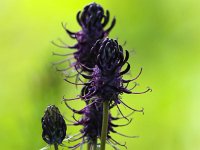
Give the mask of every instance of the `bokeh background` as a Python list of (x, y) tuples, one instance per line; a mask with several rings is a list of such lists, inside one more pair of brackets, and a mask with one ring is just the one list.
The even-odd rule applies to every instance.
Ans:
[[(145, 107), (145, 114), (136, 113), (132, 116), (134, 120), (131, 125), (123, 128), (118, 128), (117, 131), (129, 135), (139, 135), (141, 138), (131, 139), (112, 134), (114, 138), (122, 143), (126, 141), (128, 149), (147, 150), (200, 150), (200, 95), (199, 91), (200, 87), (200, 0), (163, 0), (96, 0), (95, 2), (99, 3), (106, 9), (110, 10), (111, 17), (116, 16), (117, 20), (117, 24), (110, 34), (111, 38), (118, 38), (121, 45), (127, 40), (127, 44), (123, 47), (132, 51), (130, 61), (132, 67), (131, 72), (131, 76), (125, 76), (129, 78), (136, 76), (142, 66), (144, 71), (138, 81), (140, 85), (136, 91), (143, 91), (148, 85), (152, 88), (153, 92), (141, 95), (122, 95), (124, 101), (134, 108)], [(77, 11), (82, 9), (84, 6), (93, 1), (87, 0), (42, 0), (1, 0), (0, 4), (0, 111), (0, 149), (5, 150), (25, 150), (30, 149), (37, 150), (46, 146), (41, 137), (41, 118), (47, 105), (52, 104), (56, 104), (61, 110), (63, 115), (67, 118), (71, 118), (71, 114), (61, 102), (62, 96), (70, 97), (74, 97), (79, 94), (80, 88), (77, 89), (73, 86), (63, 81), (63, 76), (55, 70), (51, 63), (61, 58), (52, 55), (52, 51), (61, 52), (71, 52), (70, 50), (64, 49), (60, 49), (50, 44), (50, 41), (60, 38), (70, 44), (76, 43), (66, 35), (60, 24), (62, 22), (66, 22), (69, 29), (76, 32), (80, 29), (75, 18)], [(77, 133), (80, 128), (68, 127), (68, 133)], [(84, 105), (80, 102), (70, 104), (76, 108), (80, 108)], [(130, 110), (122, 108), (124, 113), (130, 112)], [(112, 149), (108, 145), (106, 149)]]

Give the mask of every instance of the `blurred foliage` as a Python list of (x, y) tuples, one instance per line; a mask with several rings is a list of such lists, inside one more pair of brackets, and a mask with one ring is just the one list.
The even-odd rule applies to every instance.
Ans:
[[(119, 1), (95, 0), (111, 12), (111, 17), (116, 16), (117, 20), (117, 24), (111, 33), (110, 37), (119, 39), (122, 44), (127, 41), (125, 48), (133, 51), (130, 60), (132, 67), (131, 73), (133, 77), (138, 73), (141, 66), (144, 68), (142, 75), (138, 80), (140, 86), (137, 90), (139, 91), (144, 89), (148, 86), (152, 87), (154, 92), (142, 95), (123, 95), (124, 101), (136, 108), (145, 107), (145, 116), (138, 113), (133, 115), (134, 119), (133, 123), (127, 127), (119, 128), (118, 131), (129, 135), (139, 135), (141, 138), (133, 139), (129, 139), (123, 138), (117, 135), (113, 135), (115, 139), (122, 142), (126, 141), (128, 149), (148, 150), (195, 150), (200, 149), (200, 120), (198, 117), (200, 104), (198, 91), (200, 88), (200, 72), (199, 68), (200, 64), (199, 57), (200, 59), (200, 1), (196, 0), (127, 0)], [(69, 51), (59, 49), (50, 44), (50, 40), (55, 40), (59, 37), (63, 39), (70, 44), (75, 43), (65, 33), (60, 24), (62, 21), (66, 22), (69, 29), (76, 31), (80, 29), (75, 18), (77, 11), (82, 9), (86, 5), (92, 1), (86, 0), (61, 0), (57, 1), (21, 0), (17, 1), (13, 0), (0, 0), (0, 49), (1, 53), (0, 57), (0, 67), (1, 71), (0, 76), (0, 143), (1, 149), (10, 150), (40, 149), (46, 145), (41, 138), (41, 125), (40, 121), (45, 109), (48, 104), (57, 104), (61, 109), (66, 118), (70, 118), (71, 114), (61, 102), (62, 96), (70, 97), (74, 97), (78, 94), (80, 90), (64, 82), (61, 74), (55, 71), (51, 64), (54, 61), (59, 58), (51, 55), (51, 51)], [(78, 128), (68, 127), (68, 133), (76, 133)], [(81, 108), (80, 104), (74, 103), (73, 106), (77, 108)], [(122, 108), (125, 114), (131, 111)], [(112, 149), (107, 145), (108, 149)]]

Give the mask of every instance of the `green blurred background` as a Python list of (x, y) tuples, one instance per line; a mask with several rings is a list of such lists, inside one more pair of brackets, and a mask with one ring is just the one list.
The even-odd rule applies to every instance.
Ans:
[[(129, 139), (112, 134), (114, 138), (122, 143), (126, 141), (128, 149), (145, 150), (200, 150), (200, 110), (200, 93), (198, 93), (200, 86), (200, 0), (125, 0), (121, 1), (117, 0), (95, 0), (99, 3), (106, 9), (109, 9), (112, 17), (116, 15), (117, 23), (110, 35), (113, 38), (118, 38), (121, 44), (127, 41), (125, 49), (134, 50), (131, 56), (130, 62), (132, 66), (131, 73), (134, 77), (138, 72), (142, 65), (144, 71), (138, 81), (141, 86), (136, 90), (141, 91), (150, 86), (154, 91), (143, 95), (122, 95), (123, 100), (131, 106), (138, 108), (145, 107), (145, 115), (138, 113), (133, 115), (134, 120), (131, 125), (123, 128), (118, 128), (117, 131), (130, 135), (139, 135), (141, 138)], [(41, 125), (40, 121), (45, 109), (48, 104), (56, 104), (67, 118), (71, 118), (71, 114), (61, 102), (62, 96), (70, 97), (74, 97), (81, 91), (63, 81), (63, 76), (52, 67), (51, 62), (60, 59), (52, 55), (52, 51), (61, 52), (67, 52), (68, 50), (62, 50), (50, 44), (51, 39), (56, 41), (59, 37), (70, 44), (75, 43), (65, 33), (60, 24), (62, 21), (67, 22), (67, 27), (73, 31), (78, 31), (80, 28), (77, 24), (75, 17), (78, 10), (81, 10), (84, 6), (93, 1), (87, 0), (41, 0), (1, 0), (0, 3), (0, 111), (0, 149), (5, 150), (25, 150), (29, 149), (38, 150), (46, 145), (41, 138)], [(68, 127), (68, 133), (76, 133), (80, 128)], [(71, 103), (76, 109), (81, 108), (82, 102), (78, 103)], [(122, 107), (124, 113), (131, 112)], [(112, 149), (108, 145), (106, 149)]]

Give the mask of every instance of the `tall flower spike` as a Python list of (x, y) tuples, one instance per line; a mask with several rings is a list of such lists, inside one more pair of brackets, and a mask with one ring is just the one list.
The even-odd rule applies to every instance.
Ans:
[(55, 105), (52, 105), (48, 106), (43, 117), (42, 118), (41, 123), (42, 121), (42, 126), (43, 130), (42, 135), (43, 139), (46, 143), (50, 145), (54, 145), (56, 147), (61, 144), (64, 139), (66, 135), (66, 130), (67, 128), (64, 120), (62, 115), (61, 115), (59, 110)]
[[(108, 9), (104, 15), (104, 9), (99, 5), (95, 3), (91, 3), (84, 8), (83, 12), (79, 11), (77, 14), (77, 20), (82, 29), (81, 31), (77, 32), (72, 32), (68, 30), (64, 24), (63, 23), (63, 27), (68, 35), (72, 38), (77, 40), (77, 44), (73, 46), (67, 46), (64, 42), (60, 42), (65, 45), (61, 46), (53, 42), (53, 44), (54, 44), (60, 47), (67, 48), (76, 49), (75, 53), (70, 54), (74, 56), (75, 62), (70, 65), (72, 66), (62, 69), (57, 69), (61, 71), (66, 71), (72, 67), (76, 67), (76, 69), (80, 69), (88, 72), (88, 68), (93, 68), (96, 64), (96, 56), (98, 55), (98, 51), (91, 51), (92, 46), (95, 44), (98, 39), (102, 39), (107, 36), (114, 26), (116, 22), (115, 17), (112, 21), (111, 25), (108, 29), (104, 29), (106, 25), (107, 25), (109, 21), (110, 15)], [(53, 53), (56, 55), (61, 55), (65, 57), (69, 54), (61, 54)], [(57, 63), (67, 62), (67, 57), (66, 59)]]
[[(125, 80), (121, 77), (125, 74), (130, 70), (130, 66), (128, 62), (127, 62), (129, 58), (129, 54), (127, 50), (125, 57), (124, 55), (123, 48), (119, 45), (117, 41), (107, 38), (103, 40), (98, 40), (91, 50), (96, 51), (94, 50), (99, 51), (99, 53), (97, 57), (97, 64), (93, 70), (92, 74), (87, 76), (83, 74), (81, 75), (85, 78), (90, 79), (90, 80), (86, 85), (85, 83), (88, 93), (81, 97), (85, 99), (85, 100), (89, 99), (96, 98), (96, 101), (102, 103), (105, 101), (109, 101), (109, 105), (112, 106), (117, 106), (121, 103), (134, 111), (138, 111), (143, 112), (143, 109), (139, 110), (134, 109), (125, 104), (121, 99), (120, 100), (119, 94), (127, 93), (128, 94), (140, 94), (145, 93), (152, 90), (148, 87), (147, 90), (143, 92), (132, 92), (131, 90), (135, 88), (137, 86), (136, 82), (133, 88), (127, 89), (128, 83), (137, 79), (141, 73), (135, 78), (131, 80)], [(126, 63), (127, 65), (126, 69), (122, 72), (122, 68)]]

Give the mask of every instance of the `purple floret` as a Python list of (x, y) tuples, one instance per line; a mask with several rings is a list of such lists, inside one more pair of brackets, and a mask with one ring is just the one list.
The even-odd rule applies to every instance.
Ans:
[[(78, 138), (69, 140), (70, 141), (76, 141), (80, 139), (82, 139), (82, 141), (76, 145), (68, 148), (70, 148), (75, 149), (85, 143), (92, 143), (101, 137), (102, 122), (103, 114), (103, 109), (102, 104), (94, 103), (87, 104), (84, 108), (80, 110), (76, 110), (72, 108), (67, 104), (69, 103), (65, 103), (68, 108), (72, 110), (74, 114), (77, 114), (82, 115), (81, 119), (77, 120), (73, 114), (73, 117), (75, 121), (73, 125), (77, 126), (80, 125), (84, 127), (80, 130), (81, 135)], [(111, 132), (114, 133), (127, 137), (127, 136), (117, 132), (117, 131), (114, 130), (114, 128), (127, 125), (133, 120), (131, 119), (128, 121), (129, 122), (123, 125), (117, 125), (112, 122), (123, 118), (111, 116), (111, 113), (109, 113), (108, 127), (107, 138), (107, 142), (111, 144), (111, 146), (116, 147), (113, 145), (118, 145), (126, 147), (125, 144), (121, 144), (112, 138), (110, 134)], [(131, 138), (135, 138), (137, 136), (131, 136)]]

